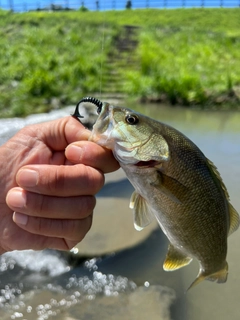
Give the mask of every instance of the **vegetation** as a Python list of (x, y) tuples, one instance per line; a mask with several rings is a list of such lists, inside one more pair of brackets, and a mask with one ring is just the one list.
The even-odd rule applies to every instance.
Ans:
[[(32, 113), (47, 111), (55, 107), (74, 104), (84, 95), (93, 95), (109, 89), (112, 81), (111, 92), (121, 92), (141, 99), (157, 101), (165, 101), (175, 104), (207, 107), (218, 104), (225, 107), (238, 108), (240, 95), (240, 22), (239, 17), (240, 9), (188, 9), (166, 10), (149, 9), (100, 12), (78, 11), (12, 13), (0, 10), (0, 117), (23, 116)], [(131, 25), (139, 27), (131, 38), (123, 34), (123, 25)], [(134, 45), (124, 49), (119, 46), (120, 40), (133, 41)], [(114, 73), (121, 81), (115, 83), (111, 79)]]
[(227, 104), (238, 105), (240, 96), (240, 62), (238, 53), (240, 49), (240, 37), (227, 36), (226, 34), (211, 32), (204, 32), (196, 30), (180, 30), (164, 29), (154, 28), (141, 33), (139, 46), (137, 50), (137, 55), (141, 61), (139, 70), (133, 70), (127, 73), (128, 77), (128, 82), (126, 82), (126, 91), (137, 94), (141, 93), (142, 98), (156, 100), (170, 101), (171, 104), (196, 105), (209, 106), (209, 104)]

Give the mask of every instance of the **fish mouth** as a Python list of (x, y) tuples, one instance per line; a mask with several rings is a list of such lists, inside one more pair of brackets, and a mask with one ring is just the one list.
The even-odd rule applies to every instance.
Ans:
[(135, 166), (140, 167), (155, 167), (160, 165), (160, 162), (155, 160), (150, 160), (148, 161), (140, 161), (134, 164)]
[(113, 121), (111, 113), (111, 106), (107, 103), (104, 102), (102, 108), (102, 109), (96, 122), (93, 127), (92, 132), (89, 138), (89, 140), (95, 142), (100, 145), (105, 146), (108, 148), (112, 148), (109, 146), (112, 145), (111, 138), (110, 140), (111, 133), (113, 126)]

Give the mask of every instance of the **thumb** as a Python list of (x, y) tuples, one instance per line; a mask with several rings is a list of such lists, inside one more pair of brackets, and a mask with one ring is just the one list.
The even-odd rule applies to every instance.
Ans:
[(57, 150), (61, 150), (65, 149), (67, 145), (75, 141), (88, 140), (91, 132), (87, 129), (75, 118), (70, 116), (59, 119), (41, 124), (41, 131), (43, 135), (42, 140), (52, 149)]

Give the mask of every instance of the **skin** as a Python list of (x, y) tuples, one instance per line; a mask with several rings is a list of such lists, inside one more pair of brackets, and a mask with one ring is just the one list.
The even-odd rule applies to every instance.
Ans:
[(53, 121), (29, 126), (22, 129), (3, 145), (0, 148), (0, 254), (8, 251), (29, 249), (40, 250), (47, 248), (63, 250), (69, 250), (82, 240), (92, 225), (92, 216), (96, 201), (94, 196), (102, 187), (104, 183), (104, 173), (115, 171), (120, 167), (110, 151), (88, 140), (90, 132), (72, 116)]

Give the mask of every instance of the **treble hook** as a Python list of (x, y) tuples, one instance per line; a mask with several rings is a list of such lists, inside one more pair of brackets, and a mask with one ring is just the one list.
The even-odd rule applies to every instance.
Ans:
[(85, 118), (84, 117), (80, 115), (79, 109), (79, 105), (83, 102), (88, 102), (93, 104), (98, 107), (97, 111), (98, 115), (101, 111), (102, 107), (102, 102), (99, 100), (93, 97), (85, 97), (79, 101), (76, 106), (74, 113), (71, 115), (73, 116), (77, 118), (77, 119), (81, 118)]

